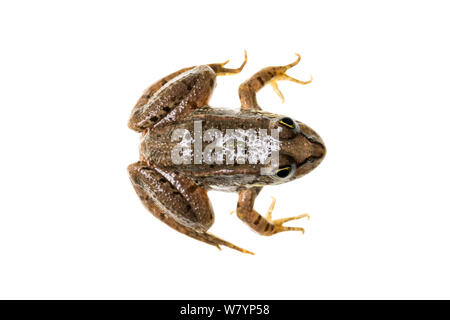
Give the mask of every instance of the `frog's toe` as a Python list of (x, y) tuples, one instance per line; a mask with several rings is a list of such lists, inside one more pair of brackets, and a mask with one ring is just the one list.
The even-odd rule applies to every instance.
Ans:
[(270, 82), (270, 86), (271, 85), (273, 89), (280, 98), (281, 98), (283, 104), (285, 101), (285, 99), (283, 95), (278, 86), (277, 82), (274, 80)]
[[(283, 73), (283, 74), (279, 76), (274, 80), (286, 80), (294, 82), (300, 84), (305, 85), (311, 83), (313, 79), (312, 75), (310, 75), (310, 80), (305, 81), (299, 80), (289, 76), (289, 75)], [(277, 93), (277, 94), (279, 93), (275, 90)]]
[(303, 235), (305, 231), (304, 228), (298, 227), (287, 227), (279, 225), (275, 225), (274, 231), (274, 235), (276, 233), (287, 231), (298, 231), (302, 232)]
[(268, 220), (273, 224), (274, 228), (273, 232), (276, 233), (287, 231), (301, 231), (303, 235), (305, 231), (304, 228), (299, 227), (295, 227), (283, 226), (284, 223), (289, 221), (296, 220), (307, 217), (309, 220), (310, 218), (309, 214), (302, 214), (300, 215), (292, 217), (284, 218), (283, 218), (275, 220)]
[(283, 218), (271, 221), (274, 225), (281, 225), (286, 222), (294, 220), (296, 220), (304, 218), (310, 219), (310, 215), (307, 213), (291, 217)]

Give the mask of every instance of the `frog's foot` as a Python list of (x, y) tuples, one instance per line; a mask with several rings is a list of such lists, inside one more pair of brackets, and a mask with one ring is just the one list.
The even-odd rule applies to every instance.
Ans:
[(304, 214), (296, 216), (274, 220), (272, 218), (272, 213), (275, 205), (275, 201), (274, 197), (265, 217), (261, 216), (253, 207), (255, 199), (259, 192), (257, 188), (251, 188), (249, 189), (241, 190), (239, 194), (239, 198), (236, 211), (238, 217), (255, 231), (261, 235), (270, 236), (283, 231), (300, 231), (304, 234), (304, 229), (299, 227), (290, 227), (282, 225), (286, 222), (303, 218), (309, 218), (309, 214)]
[(241, 72), (246, 64), (247, 62), (247, 53), (245, 50), (245, 58), (243, 62), (239, 68), (233, 69), (223, 67), (230, 61), (228, 60), (223, 63), (208, 64), (213, 69), (217, 76), (228, 75), (236, 74)]
[(296, 220), (304, 218), (310, 219), (310, 215), (306, 213), (296, 216), (284, 218), (273, 220), (272, 218), (272, 214), (276, 201), (276, 200), (273, 196), (272, 198), (272, 202), (267, 212), (265, 219), (274, 226), (273, 234), (285, 231), (301, 231), (303, 235), (304, 233), (304, 228), (298, 227), (291, 227), (283, 226), (284, 223), (289, 221)]
[(301, 59), (301, 55), (297, 54), (297, 60), (289, 64), (282, 66), (275, 66), (262, 69), (242, 84), (239, 88), (239, 95), (243, 109), (261, 109), (258, 105), (256, 99), (256, 92), (258, 91), (267, 84), (270, 84), (279, 97), (284, 101), (285, 100), (283, 95), (278, 87), (277, 81), (286, 80), (305, 85), (312, 82), (312, 75), (308, 81), (302, 81), (294, 78), (286, 74), (286, 71), (299, 63)]
[[(220, 251), (221, 249), (220, 245), (223, 245), (235, 250), (239, 251), (243, 253), (254, 255), (254, 253), (250, 251), (237, 246), (229, 242), (217, 237), (210, 233), (209, 232), (202, 234), (204, 235), (198, 239), (207, 243), (215, 245)], [(203, 240), (203, 237), (204, 237), (206, 241)]]
[(313, 79), (311, 74), (310, 79), (311, 80), (306, 81), (302, 81), (294, 78), (290, 76), (285, 73), (286, 71), (299, 63), (301, 59), (301, 56), (297, 53), (296, 52), (297, 58), (298, 56), (297, 60), (290, 64), (280, 67), (278, 67), (277, 74), (273, 77), (271, 81), (269, 82), (273, 89), (281, 99), (283, 104), (285, 100), (285, 99), (282, 93), (278, 87), (277, 81), (284, 80), (292, 81), (293, 82), (304, 85), (311, 83)]

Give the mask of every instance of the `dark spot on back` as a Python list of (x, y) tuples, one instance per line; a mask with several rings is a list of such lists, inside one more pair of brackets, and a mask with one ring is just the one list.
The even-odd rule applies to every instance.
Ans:
[(171, 110), (169, 107), (165, 107), (164, 106), (163, 111), (168, 112)]
[(158, 119), (159, 118), (155, 116), (149, 119), (153, 122), (156, 122)]

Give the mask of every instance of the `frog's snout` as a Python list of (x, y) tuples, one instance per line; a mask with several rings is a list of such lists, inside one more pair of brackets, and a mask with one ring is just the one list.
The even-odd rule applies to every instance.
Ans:
[(282, 153), (290, 157), (295, 161), (296, 169), (295, 177), (298, 178), (311, 171), (319, 165), (325, 156), (327, 151), (324, 143), (320, 136), (311, 129), (303, 125), (302, 131), (293, 139), (284, 142), (282, 148)]
[(315, 158), (320, 161), (325, 157), (327, 151), (324, 143), (322, 139), (318, 136), (317, 137), (311, 138), (310, 139), (312, 152), (311, 153), (311, 157)]

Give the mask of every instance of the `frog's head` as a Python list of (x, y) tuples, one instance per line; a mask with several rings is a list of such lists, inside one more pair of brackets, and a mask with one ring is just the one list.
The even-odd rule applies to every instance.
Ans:
[(280, 144), (279, 157), (279, 164), (277, 168), (273, 168), (273, 178), (277, 180), (281, 183), (293, 180), (306, 174), (318, 166), (323, 159), (326, 153), (326, 149), (323, 141), (317, 133), (306, 125), (300, 122), (287, 117), (282, 116), (272, 120), (271, 127), (278, 131)]

